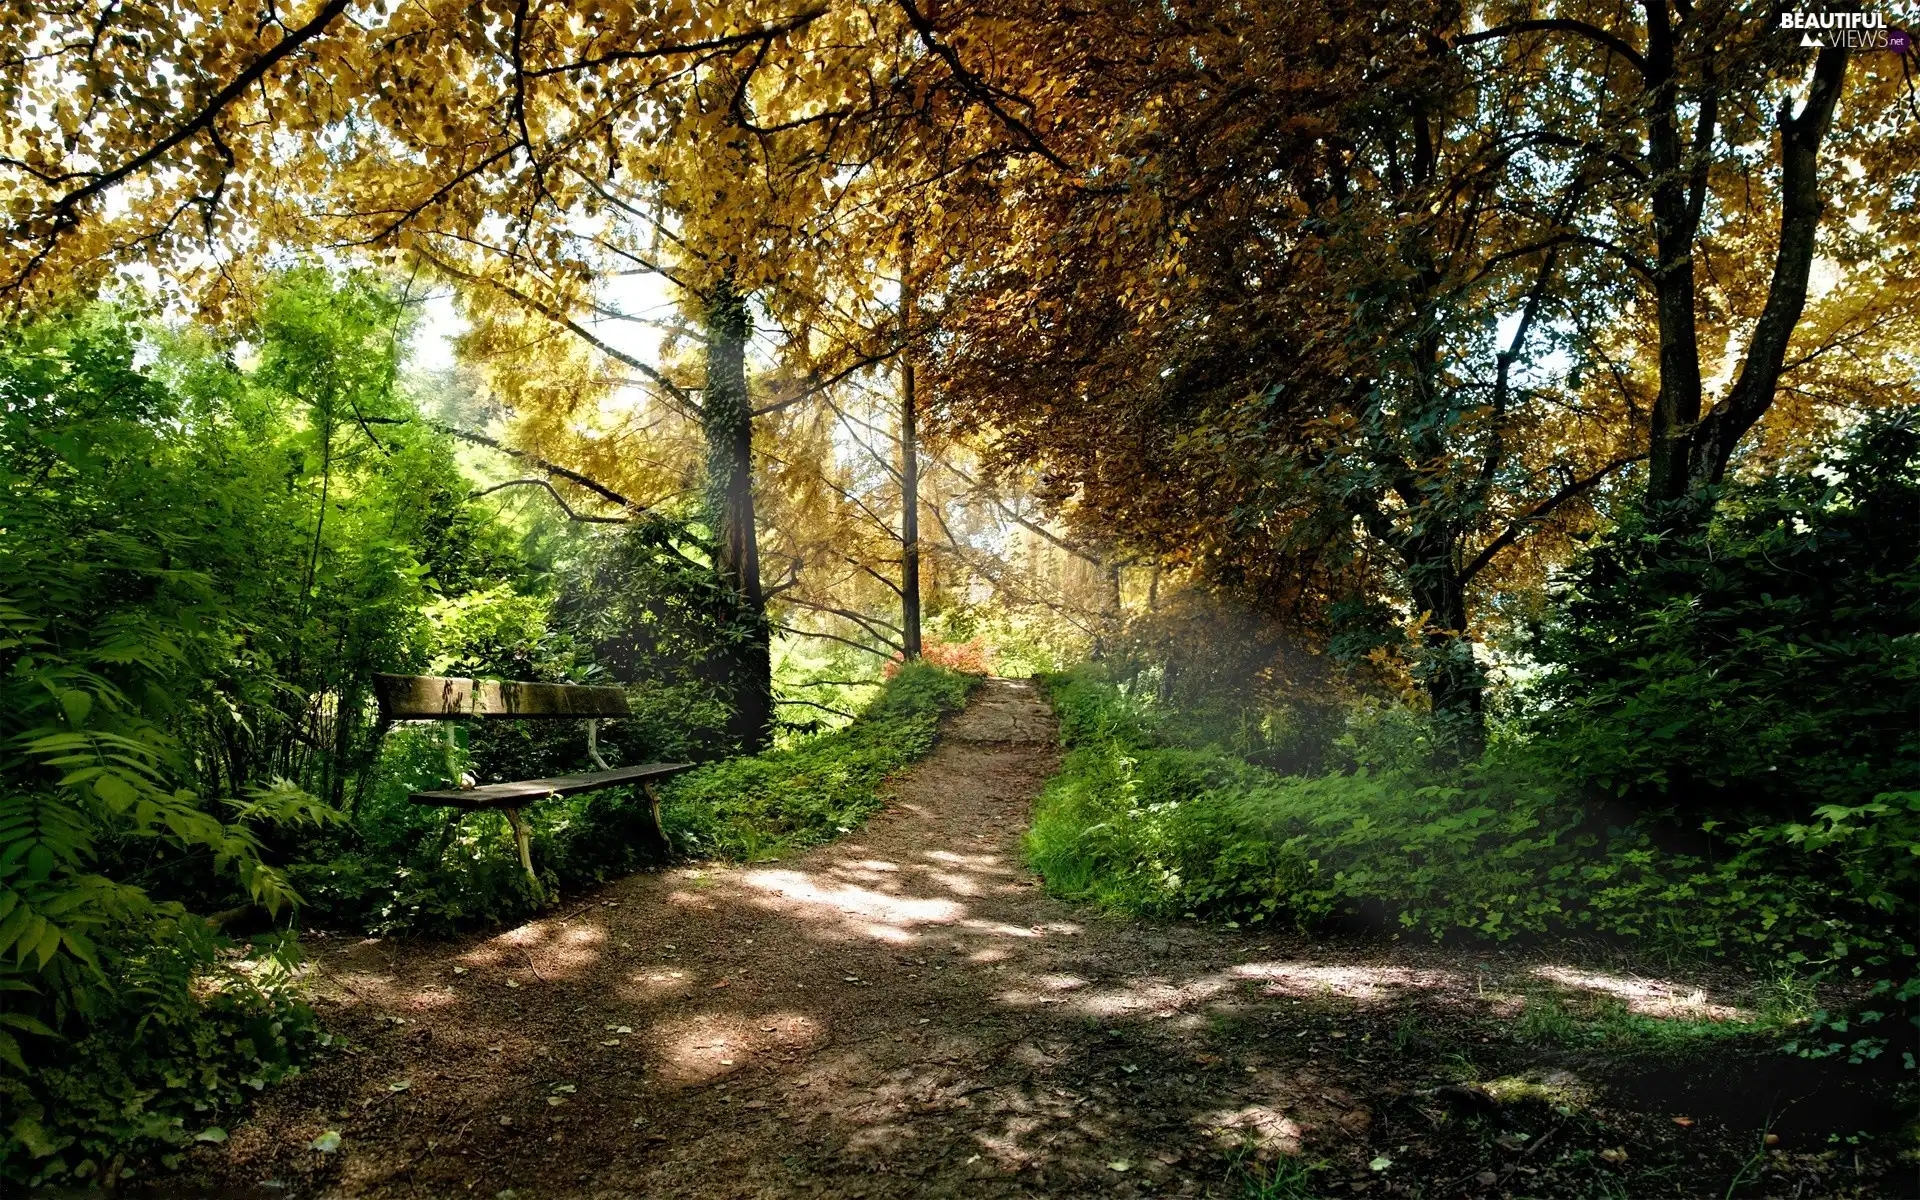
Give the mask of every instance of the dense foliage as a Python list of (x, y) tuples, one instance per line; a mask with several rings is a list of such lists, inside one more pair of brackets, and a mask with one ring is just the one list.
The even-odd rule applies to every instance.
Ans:
[[(0, 1104), (8, 1136), (0, 1179), (94, 1179), (208, 1133), (249, 1091), (297, 1068), (320, 1037), (299, 998), (289, 915), (353, 930), (431, 932), (522, 916), (537, 908), (499, 813), (424, 809), (406, 797), (465, 771), (489, 781), (587, 768), (586, 732), (580, 721), (383, 728), (370, 698), (375, 670), (627, 684), (635, 715), (603, 724), (599, 752), (612, 763), (713, 760), (729, 750), (722, 664), (735, 601), (701, 556), (701, 534), (670, 515), (588, 532), (508, 520), (478, 500), (450, 440), (421, 417), (398, 371), (409, 313), (380, 280), (297, 270), (279, 279), (254, 315), (223, 330), (179, 330), (124, 305), (98, 304), (9, 328), (0, 339), (0, 926)], [(930, 747), (936, 720), (966, 695), (961, 676), (914, 664), (884, 687), (852, 725), (764, 756), (706, 766), (669, 787), (669, 832), (689, 852), (751, 856), (832, 836), (875, 806), (882, 778)], [(645, 797), (618, 788), (532, 808), (536, 855), (551, 888), (570, 889), (635, 868), (649, 845)]]
[(1645, 811), (1667, 806), (1678, 819), (1756, 815), (1802, 819), (1818, 804), (1857, 807), (1920, 782), (1920, 431), (1910, 419), (1873, 421), (1809, 468), (1748, 483), (1727, 492), (1709, 525), (1662, 530), (1636, 513), (1580, 559), (1562, 580), (1558, 615), (1541, 629), (1537, 653), (1551, 668), (1537, 688), (1540, 730), (1573, 769)]

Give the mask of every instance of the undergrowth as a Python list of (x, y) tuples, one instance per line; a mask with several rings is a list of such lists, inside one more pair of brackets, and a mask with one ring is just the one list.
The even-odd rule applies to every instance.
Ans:
[[(1214, 919), (1232, 925), (1278, 921), (1302, 928), (1361, 925), (1435, 937), (1464, 936), (1500, 941), (1518, 936), (1589, 931), (1631, 939), (1644, 948), (1790, 964), (1802, 972), (1856, 974), (1868, 982), (1873, 998), (1848, 1017), (1817, 1013), (1799, 1050), (1870, 1058), (1889, 1048), (1881, 1018), (1914, 997), (1912, 854), (1890, 836), (1848, 839), (1849, 810), (1822, 811), (1814, 827), (1757, 826), (1729, 835), (1711, 858), (1672, 849), (1649, 829), (1578, 801), (1578, 788), (1537, 755), (1516, 750), (1450, 769), (1398, 767), (1302, 777), (1277, 775), (1221, 750), (1167, 745), (1156, 735), (1149, 702), (1127, 695), (1089, 667), (1048, 678), (1068, 750), (1061, 773), (1046, 787), (1026, 842), (1030, 860), (1053, 893), (1133, 914)], [(1881, 811), (1920, 813), (1920, 792), (1877, 796)]]
[(65, 1041), (48, 1036), (23, 1039), (21, 1073), (0, 1071), (0, 1184), (111, 1186), (136, 1174), (134, 1165), (156, 1160), (170, 1169), (193, 1142), (225, 1142), (224, 1123), (240, 1114), (254, 1094), (294, 1073), (327, 1041), (292, 977), (295, 946), (290, 938), (265, 938), (259, 946), (238, 947), (216, 936), (201, 918), (175, 913), (132, 934), (103, 938), (101, 950), (112, 966), (113, 985), (92, 991), (82, 1033)]

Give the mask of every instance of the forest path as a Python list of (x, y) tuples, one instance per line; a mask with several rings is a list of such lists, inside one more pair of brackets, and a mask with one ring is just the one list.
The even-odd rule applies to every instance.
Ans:
[[(1368, 1188), (1368, 1161), (1382, 1143), (1435, 1132), (1408, 1110), (1424, 1037), (1396, 1038), (1410, 1004), (1453, 1026), (1499, 1019), (1480, 998), (1490, 975), (1529, 969), (1521, 962), (1375, 941), (1335, 948), (1287, 937), (1108, 919), (1046, 897), (1020, 857), (1031, 804), (1058, 763), (1056, 726), (1037, 686), (995, 679), (949, 722), (937, 751), (898, 781), (894, 803), (857, 833), (783, 863), (703, 865), (633, 876), (563, 904), (557, 914), (490, 937), (415, 946), (375, 940), (318, 951), (322, 1015), (351, 1048), (265, 1096), (226, 1146), (197, 1151), (179, 1182), (195, 1193), (375, 1197), (1068, 1196), (1236, 1193), (1231, 1153), (1312, 1151), (1333, 1157), (1336, 1188)], [(330, 1129), (343, 1137), (334, 1154), (308, 1148)]]

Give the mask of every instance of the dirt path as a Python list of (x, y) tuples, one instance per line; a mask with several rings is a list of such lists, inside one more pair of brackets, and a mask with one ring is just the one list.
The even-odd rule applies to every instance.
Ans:
[[(854, 836), (787, 862), (638, 875), (563, 905), (559, 914), (483, 940), (411, 947), (371, 941), (321, 952), (323, 1018), (352, 1048), (267, 1096), (226, 1147), (200, 1151), (179, 1184), (189, 1193), (387, 1197), (898, 1196), (1240, 1194), (1232, 1154), (1308, 1151), (1331, 1160), (1315, 1186), (1383, 1194), (1500, 1194), (1528, 1181), (1527, 1151), (1515, 1140), (1447, 1187), (1459, 1155), (1414, 1174), (1402, 1141), (1448, 1119), (1430, 1062), (1441, 1051), (1408, 1013), (1475, 1022), (1459, 1040), (1492, 1052), (1500, 1017), (1487, 980), (1540, 969), (1526, 962), (1375, 944), (1359, 951), (1215, 930), (1105, 920), (1046, 898), (1018, 857), (1030, 804), (1057, 763), (1054, 727), (1036, 688), (994, 680), (950, 724), (937, 751), (899, 783), (896, 803)], [(1646, 1003), (1708, 1005), (1649, 986)], [(343, 1138), (331, 1155), (308, 1149), (327, 1130)], [(1369, 1172), (1382, 1155), (1404, 1164)]]

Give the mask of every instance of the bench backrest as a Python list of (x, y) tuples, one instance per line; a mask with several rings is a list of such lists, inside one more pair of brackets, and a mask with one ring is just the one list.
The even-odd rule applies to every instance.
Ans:
[(373, 682), (383, 718), (390, 721), (495, 718), (521, 719), (622, 717), (631, 715), (625, 692), (620, 687), (476, 680), (465, 678), (376, 674)]

